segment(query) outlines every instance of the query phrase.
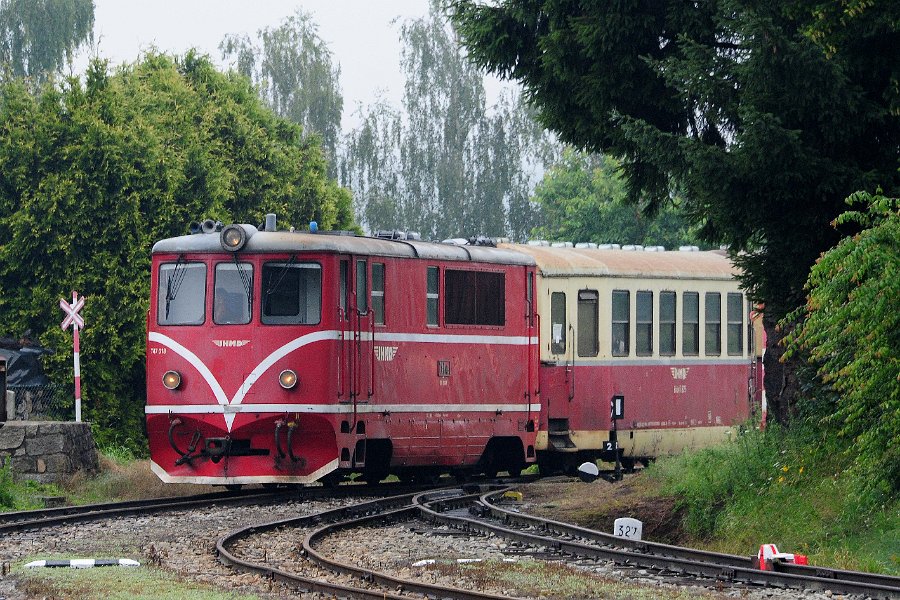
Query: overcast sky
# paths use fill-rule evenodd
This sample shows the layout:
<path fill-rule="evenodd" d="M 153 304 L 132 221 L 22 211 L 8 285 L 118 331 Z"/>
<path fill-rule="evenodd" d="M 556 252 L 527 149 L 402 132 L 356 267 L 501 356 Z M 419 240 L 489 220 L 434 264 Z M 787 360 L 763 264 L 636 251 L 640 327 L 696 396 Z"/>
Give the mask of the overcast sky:
<path fill-rule="evenodd" d="M 95 0 L 95 22 L 94 31 L 96 52 L 116 65 L 136 60 L 142 52 L 154 47 L 159 50 L 181 54 L 191 48 L 199 49 L 220 63 L 219 44 L 226 34 L 247 34 L 253 38 L 259 29 L 277 26 L 299 8 L 313 15 L 321 38 L 327 43 L 341 69 L 341 87 L 344 99 L 343 127 L 345 131 L 355 124 L 352 115 L 360 104 L 369 105 L 379 92 L 398 106 L 402 95 L 403 80 L 399 65 L 399 22 L 392 21 L 425 16 L 428 11 L 428 0 L 152 0 Z M 83 71 L 88 59 L 83 55 L 76 63 L 76 71 Z M 498 86 L 490 83 L 489 93 Z"/>

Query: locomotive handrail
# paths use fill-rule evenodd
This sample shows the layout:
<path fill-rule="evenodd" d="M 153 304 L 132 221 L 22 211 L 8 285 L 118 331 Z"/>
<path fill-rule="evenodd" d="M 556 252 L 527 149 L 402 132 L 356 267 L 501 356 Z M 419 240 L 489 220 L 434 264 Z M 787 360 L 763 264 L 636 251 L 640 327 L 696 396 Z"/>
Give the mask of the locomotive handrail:
<path fill-rule="evenodd" d="M 371 345 L 370 360 L 371 370 L 368 391 L 368 398 L 370 398 L 374 395 L 375 377 L 375 327 L 374 310 L 370 307 L 367 313 L 369 319 L 369 323 L 371 331 Z"/>
<path fill-rule="evenodd" d="M 337 373 L 338 375 L 338 392 L 337 397 L 340 398 L 344 395 L 344 380 L 343 376 L 344 372 L 343 368 L 344 354 L 345 347 L 344 342 L 345 335 L 344 332 L 344 311 L 342 307 L 337 306 L 338 322 L 341 328 L 341 332 L 339 338 L 339 352 Z"/>

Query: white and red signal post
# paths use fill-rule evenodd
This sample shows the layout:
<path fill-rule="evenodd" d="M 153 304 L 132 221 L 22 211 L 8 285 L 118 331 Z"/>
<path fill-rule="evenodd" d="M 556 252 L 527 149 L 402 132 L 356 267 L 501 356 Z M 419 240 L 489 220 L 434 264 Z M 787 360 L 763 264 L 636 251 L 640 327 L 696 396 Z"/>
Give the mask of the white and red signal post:
<path fill-rule="evenodd" d="M 66 315 L 61 324 L 62 329 L 66 330 L 69 326 L 73 326 L 74 338 L 74 370 L 75 392 L 75 422 L 81 422 L 81 403 L 80 360 L 79 356 L 80 352 L 79 330 L 84 328 L 84 318 L 79 314 L 84 305 L 85 301 L 84 295 L 79 298 L 77 292 L 73 290 L 71 304 L 62 298 L 58 301 L 60 307 Z"/>

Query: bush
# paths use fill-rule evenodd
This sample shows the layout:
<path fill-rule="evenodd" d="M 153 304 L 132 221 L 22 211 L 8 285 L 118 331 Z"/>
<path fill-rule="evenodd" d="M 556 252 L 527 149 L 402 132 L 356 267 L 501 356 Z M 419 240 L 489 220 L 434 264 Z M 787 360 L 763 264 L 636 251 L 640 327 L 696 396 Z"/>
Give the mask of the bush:
<path fill-rule="evenodd" d="M 887 490 L 900 491 L 900 200 L 859 193 L 848 198 L 848 204 L 867 203 L 867 212 L 850 211 L 835 219 L 835 224 L 856 223 L 866 228 L 856 235 L 842 240 L 836 247 L 822 255 L 811 271 L 807 285 L 809 293 L 806 306 L 788 318 L 801 320 L 794 331 L 786 337 L 788 351 L 785 356 L 797 355 L 809 358 L 820 383 L 809 387 L 816 397 L 818 418 L 817 423 L 844 440 L 845 450 L 853 459 L 853 468 L 862 475 L 867 488 L 883 486 Z"/>

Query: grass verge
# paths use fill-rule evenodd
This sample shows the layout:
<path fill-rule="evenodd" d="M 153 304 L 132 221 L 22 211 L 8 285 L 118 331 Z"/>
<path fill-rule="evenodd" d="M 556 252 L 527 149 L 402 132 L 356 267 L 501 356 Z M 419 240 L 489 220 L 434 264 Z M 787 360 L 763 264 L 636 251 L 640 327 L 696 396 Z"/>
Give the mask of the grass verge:
<path fill-rule="evenodd" d="M 15 572 L 17 588 L 29 598 L 102 600 L 256 600 L 258 596 L 222 591 L 210 586 L 180 580 L 170 572 L 148 567 L 108 567 L 88 569 L 55 568 L 33 569 L 23 569 Z"/>
<path fill-rule="evenodd" d="M 864 485 L 851 470 L 852 459 L 834 447 L 834 443 L 813 431 L 800 428 L 787 432 L 772 428 L 765 432 L 752 430 L 725 445 L 658 461 L 647 470 L 647 476 L 659 482 L 661 494 L 674 498 L 677 507 L 685 511 L 685 528 L 696 544 L 716 551 L 744 554 L 764 543 L 776 543 L 781 551 L 808 554 L 811 564 L 900 575 L 900 501 L 886 491 Z"/>

